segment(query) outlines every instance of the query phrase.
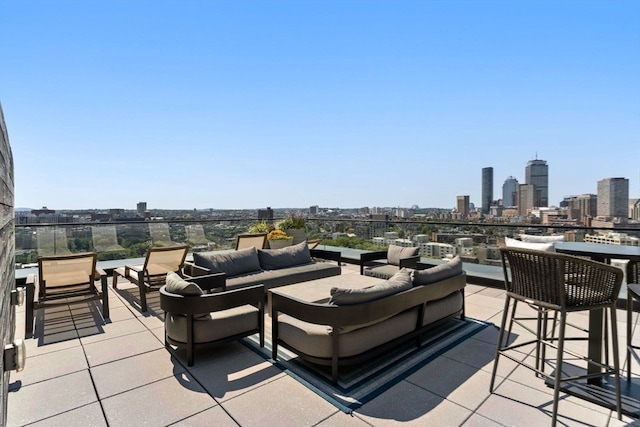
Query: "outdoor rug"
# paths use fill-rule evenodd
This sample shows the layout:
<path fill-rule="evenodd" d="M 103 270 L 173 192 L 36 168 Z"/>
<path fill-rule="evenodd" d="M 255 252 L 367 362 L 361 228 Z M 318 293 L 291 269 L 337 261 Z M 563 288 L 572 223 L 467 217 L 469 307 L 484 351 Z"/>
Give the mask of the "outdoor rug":
<path fill-rule="evenodd" d="M 243 339 L 242 342 L 251 349 L 281 369 L 286 373 L 344 412 L 349 413 L 371 400 L 465 340 L 491 324 L 468 318 L 464 321 L 454 318 L 436 327 L 423 338 L 423 344 L 419 349 L 415 345 L 415 339 L 409 342 L 377 357 L 358 365 L 340 367 L 338 385 L 332 385 L 330 367 L 316 365 L 303 361 L 292 352 L 279 345 L 278 350 L 278 360 L 274 362 L 271 358 L 271 343 L 265 340 L 265 347 L 259 347 L 257 334 Z"/>

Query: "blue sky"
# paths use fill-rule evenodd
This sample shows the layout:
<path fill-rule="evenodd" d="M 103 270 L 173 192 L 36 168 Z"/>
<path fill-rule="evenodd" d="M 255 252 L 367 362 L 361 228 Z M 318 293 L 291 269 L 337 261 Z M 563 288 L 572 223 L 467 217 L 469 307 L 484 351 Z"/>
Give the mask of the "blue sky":
<path fill-rule="evenodd" d="M 48 207 L 53 209 L 134 208 L 138 201 L 147 201 L 149 209 L 211 208 L 412 206 L 455 207 L 456 196 L 466 194 L 480 206 L 481 168 L 494 167 L 494 198 L 501 197 L 502 182 L 512 174 L 523 184 L 526 162 L 536 157 L 549 162 L 549 201 L 556 206 L 565 195 L 597 192 L 597 181 L 611 176 L 630 179 L 630 198 L 640 198 L 640 0 L 561 1 L 216 1 L 114 0 L 110 1 L 0 0 L 0 96 L 15 161 L 15 207 Z"/>

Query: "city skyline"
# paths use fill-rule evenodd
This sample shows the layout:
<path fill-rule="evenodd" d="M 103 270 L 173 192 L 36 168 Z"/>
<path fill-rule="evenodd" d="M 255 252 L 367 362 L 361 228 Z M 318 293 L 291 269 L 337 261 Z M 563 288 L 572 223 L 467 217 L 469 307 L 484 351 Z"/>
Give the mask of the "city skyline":
<path fill-rule="evenodd" d="M 64 209 L 104 209 L 134 205 L 141 200 L 158 209 L 256 209 L 268 206 L 287 207 L 324 206 L 354 208 L 365 206 L 454 208 L 457 195 L 466 194 L 477 208 L 482 205 L 481 169 L 493 168 L 493 199 L 502 194 L 502 184 L 510 175 L 523 185 L 527 161 L 544 158 L 548 165 L 548 205 L 557 206 L 566 196 L 597 193 L 600 180 L 622 176 L 629 180 L 629 198 L 640 198 L 640 2 L 503 1 L 363 1 L 325 2 L 303 1 L 184 2 L 138 0 L 129 2 L 52 0 L 48 2 L 3 0 L 0 4 L 0 95 L 15 164 L 15 207 Z"/>

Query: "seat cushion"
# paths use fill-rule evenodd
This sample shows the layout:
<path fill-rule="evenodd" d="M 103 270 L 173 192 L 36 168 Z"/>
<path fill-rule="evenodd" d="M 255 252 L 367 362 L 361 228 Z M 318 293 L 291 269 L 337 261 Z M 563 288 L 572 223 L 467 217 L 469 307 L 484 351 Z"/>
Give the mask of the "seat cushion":
<path fill-rule="evenodd" d="M 392 265 L 399 266 L 400 264 L 400 259 L 408 258 L 412 257 L 417 256 L 419 251 L 419 247 L 403 247 L 395 245 L 390 245 L 387 252 L 387 262 Z"/>
<path fill-rule="evenodd" d="M 372 267 L 366 267 L 364 270 L 364 275 L 366 276 L 378 278 L 383 279 L 389 279 L 399 271 L 399 267 L 397 265 L 393 265 L 387 264 L 388 265 L 383 265 Z"/>
<path fill-rule="evenodd" d="M 204 343 L 216 341 L 232 336 L 242 334 L 248 331 L 256 330 L 259 326 L 257 313 L 259 309 L 250 305 L 245 305 L 230 309 L 211 313 L 211 316 L 205 319 L 194 319 L 194 343 Z M 172 339 L 179 342 L 187 343 L 187 317 L 171 313 L 167 313 L 165 320 L 165 326 L 168 336 Z"/>
<path fill-rule="evenodd" d="M 312 262 L 309 249 L 306 241 L 298 244 L 278 249 L 262 249 L 258 250 L 259 263 L 262 269 L 267 270 L 275 270 L 303 264 L 307 264 Z"/>
<path fill-rule="evenodd" d="M 458 275 L 462 272 L 462 262 L 460 257 L 456 256 L 451 260 L 445 263 L 423 270 L 416 270 L 412 271 L 412 278 L 414 286 L 424 285 L 433 283 Z"/>
<path fill-rule="evenodd" d="M 365 303 L 386 297 L 412 288 L 413 284 L 411 277 L 410 271 L 406 269 L 402 269 L 385 282 L 365 288 L 355 289 L 348 289 L 335 287 L 331 289 L 329 304 L 340 305 L 349 305 Z"/>
<path fill-rule="evenodd" d="M 199 266 L 207 268 L 213 273 L 224 273 L 228 276 L 235 276 L 260 271 L 261 269 L 257 251 L 255 247 L 252 247 L 224 253 L 204 255 L 193 252 L 194 263 Z"/>

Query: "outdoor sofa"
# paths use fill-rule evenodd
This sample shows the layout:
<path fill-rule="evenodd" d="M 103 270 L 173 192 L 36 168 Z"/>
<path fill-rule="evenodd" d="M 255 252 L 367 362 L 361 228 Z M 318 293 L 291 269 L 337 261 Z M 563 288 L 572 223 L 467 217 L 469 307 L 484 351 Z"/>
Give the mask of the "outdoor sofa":
<path fill-rule="evenodd" d="M 272 358 L 277 361 L 278 345 L 285 347 L 307 361 L 317 364 L 331 366 L 333 383 L 337 383 L 339 366 L 355 364 L 382 353 L 406 341 L 414 339 L 419 347 L 421 337 L 433 327 L 447 319 L 459 315 L 464 321 L 464 289 L 466 285 L 466 275 L 459 257 L 455 257 L 452 261 L 424 270 L 403 269 L 389 279 L 369 278 L 371 286 L 360 289 L 332 288 L 325 298 L 314 301 L 308 301 L 288 295 L 278 289 L 270 293 L 269 303 L 272 320 Z M 343 276 L 341 282 L 348 283 L 348 276 Z"/>
<path fill-rule="evenodd" d="M 210 280 L 217 280 L 220 287 L 226 290 L 237 289 L 259 284 L 264 285 L 265 292 L 271 288 L 333 276 L 341 275 L 341 252 L 314 249 L 309 250 L 306 241 L 301 243 L 280 249 L 258 249 L 254 247 L 223 253 L 205 254 L 193 253 L 193 263 L 189 262 L 185 263 L 185 273 L 189 276 L 195 277 L 203 275 L 210 275 Z"/>

